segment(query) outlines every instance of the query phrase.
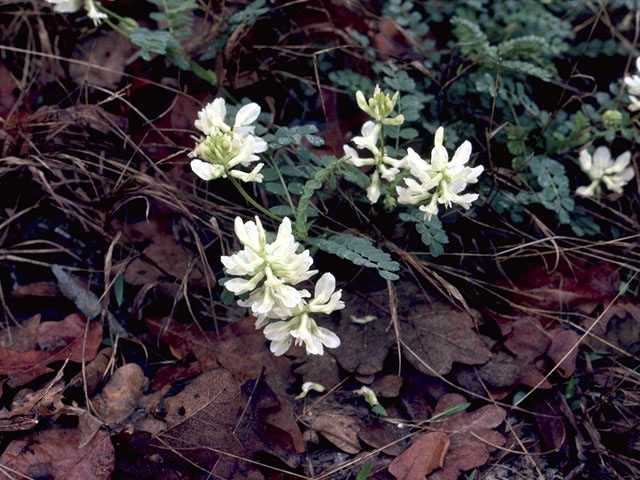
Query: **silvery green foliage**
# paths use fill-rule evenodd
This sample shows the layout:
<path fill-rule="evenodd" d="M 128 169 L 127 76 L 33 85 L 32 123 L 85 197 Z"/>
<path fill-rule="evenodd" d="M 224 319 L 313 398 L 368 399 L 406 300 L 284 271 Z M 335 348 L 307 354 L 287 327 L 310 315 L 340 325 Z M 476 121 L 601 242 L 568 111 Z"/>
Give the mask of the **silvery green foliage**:
<path fill-rule="evenodd" d="M 442 223 L 436 215 L 427 220 L 425 219 L 423 214 L 416 210 L 414 210 L 409 213 L 400 213 L 399 218 L 404 221 L 410 223 L 414 223 L 416 231 L 420 234 L 420 237 L 424 245 L 429 248 L 430 256 L 437 257 L 444 253 L 444 245 L 449 244 L 449 239 L 442 227 Z"/>
<path fill-rule="evenodd" d="M 324 251 L 335 255 L 340 258 L 348 260 L 356 265 L 376 269 L 382 278 L 390 280 L 396 280 L 400 277 L 395 273 L 399 270 L 400 266 L 398 262 L 392 260 L 390 255 L 376 247 L 372 243 L 369 239 L 349 234 L 340 234 L 325 238 L 313 238 L 308 240 L 308 243 L 315 246 Z"/>
<path fill-rule="evenodd" d="M 559 162 L 544 156 L 536 156 L 527 161 L 527 167 L 531 173 L 531 179 L 529 184 L 533 191 L 529 193 L 522 192 L 517 195 L 517 200 L 523 204 L 532 204 L 539 203 L 549 210 L 555 212 L 559 221 L 564 224 L 571 224 L 571 213 L 574 209 L 575 203 L 564 166 Z"/>

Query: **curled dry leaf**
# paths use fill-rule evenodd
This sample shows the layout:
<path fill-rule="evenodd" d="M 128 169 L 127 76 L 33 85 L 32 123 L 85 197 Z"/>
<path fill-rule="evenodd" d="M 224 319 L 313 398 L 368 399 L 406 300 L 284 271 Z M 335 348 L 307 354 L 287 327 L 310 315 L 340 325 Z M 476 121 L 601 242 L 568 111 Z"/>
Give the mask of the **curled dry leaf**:
<path fill-rule="evenodd" d="M 398 480 L 422 480 L 435 470 L 442 467 L 450 444 L 449 436 L 442 432 L 429 432 L 417 438 L 410 447 L 397 457 L 393 461 L 389 466 L 388 471 Z"/>
<path fill-rule="evenodd" d="M 486 405 L 472 412 L 461 412 L 434 423 L 433 426 L 448 434 L 450 439 L 449 450 L 443 468 L 429 476 L 429 480 L 456 480 L 462 472 L 484 465 L 488 460 L 491 452 L 505 443 L 503 435 L 493 430 L 504 422 L 506 415 L 506 410 L 496 405 Z M 434 413 L 438 414 L 455 405 L 465 402 L 466 400 L 463 396 L 456 394 L 447 394 L 440 399 Z"/>
<path fill-rule="evenodd" d="M 479 365 L 488 361 L 491 357 L 491 353 L 479 335 L 473 330 L 475 321 L 479 315 L 474 311 L 475 319 L 465 312 L 451 307 L 447 304 L 423 304 L 412 312 L 401 324 L 401 332 L 402 338 L 407 345 L 416 355 L 407 350 L 405 356 L 412 365 L 420 371 L 428 375 L 443 375 L 450 372 L 453 362 L 457 362 L 470 365 Z"/>
<path fill-rule="evenodd" d="M 102 325 L 97 322 L 90 322 L 88 328 L 85 344 L 84 331 L 67 345 L 51 351 L 34 350 L 25 352 L 19 352 L 6 348 L 0 347 L 0 356 L 3 360 L 0 366 L 0 375 L 9 375 L 8 386 L 14 387 L 26 384 L 39 376 L 54 371 L 48 365 L 54 362 L 66 360 L 68 356 L 72 362 L 90 361 L 95 357 L 98 347 L 102 340 Z"/>
<path fill-rule="evenodd" d="M 95 409 L 100 419 L 108 425 L 113 426 L 117 425 L 129 417 L 135 408 L 139 406 L 148 382 L 140 366 L 134 363 L 129 363 L 120 367 L 115 371 L 98 396 L 92 401 Z"/>
<path fill-rule="evenodd" d="M 11 442 L 0 458 L 0 462 L 2 466 L 29 478 L 45 478 L 73 480 L 108 480 L 113 472 L 115 451 L 107 432 L 99 431 L 88 444 L 78 449 L 79 433 L 78 429 L 49 429 L 21 437 Z"/>
<path fill-rule="evenodd" d="M 63 371 L 62 367 L 53 379 L 38 391 L 27 393 L 21 396 L 17 394 L 12 403 L 10 410 L 0 410 L 0 431 L 6 431 L 27 430 L 32 428 L 39 423 L 41 417 L 56 414 L 61 404 L 62 393 L 65 387 L 63 380 L 62 382 Z"/>

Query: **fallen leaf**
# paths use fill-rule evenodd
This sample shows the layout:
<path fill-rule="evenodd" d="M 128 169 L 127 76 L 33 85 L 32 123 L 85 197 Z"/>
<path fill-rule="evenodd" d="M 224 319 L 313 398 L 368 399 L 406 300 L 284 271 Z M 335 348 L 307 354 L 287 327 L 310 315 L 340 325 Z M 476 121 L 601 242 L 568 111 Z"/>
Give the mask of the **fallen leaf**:
<path fill-rule="evenodd" d="M 110 346 L 99 351 L 95 358 L 86 365 L 84 372 L 80 372 L 69 382 L 69 386 L 80 387 L 86 379 L 86 388 L 88 395 L 92 395 L 97 389 L 104 378 L 108 367 L 112 359 L 113 350 Z"/>
<path fill-rule="evenodd" d="M 406 429 L 402 429 L 398 426 L 388 422 L 379 421 L 372 425 L 366 426 L 357 433 L 361 441 L 377 449 L 381 449 L 386 455 L 395 456 L 400 455 L 405 449 L 406 444 L 408 440 L 395 442 L 409 433 Z"/>
<path fill-rule="evenodd" d="M 336 385 L 340 382 L 340 373 L 336 358 L 332 355 L 306 355 L 306 353 L 297 359 L 302 363 L 294 368 L 294 373 L 302 377 L 302 382 L 312 382 L 319 383 L 328 389 Z"/>
<path fill-rule="evenodd" d="M 358 439 L 358 433 L 363 426 L 360 420 L 354 416 L 348 415 L 339 410 L 333 410 L 329 408 L 325 408 L 322 410 L 315 410 L 311 412 L 303 418 L 310 428 L 321 434 L 337 447 L 345 452 L 352 454 L 357 454 L 362 450 Z"/>
<path fill-rule="evenodd" d="M 387 398 L 394 398 L 398 396 L 403 383 L 403 378 L 398 375 L 386 375 L 381 378 L 375 381 L 371 386 L 377 396 Z"/>
<path fill-rule="evenodd" d="M 416 355 L 406 350 L 405 356 L 414 367 L 427 375 L 446 374 L 450 372 L 453 362 L 457 362 L 470 365 L 476 365 L 483 364 L 491 358 L 491 353 L 478 334 L 473 329 L 475 320 L 467 313 L 451 307 L 447 304 L 424 304 L 400 323 L 402 339 Z"/>
<path fill-rule="evenodd" d="M 43 322 L 38 326 L 37 341 L 39 347 L 43 350 L 52 350 L 59 347 L 67 345 L 79 336 L 84 334 L 85 325 L 87 320 L 85 316 L 79 313 L 74 313 L 69 315 L 60 321 L 53 321 Z"/>
<path fill-rule="evenodd" d="M 388 471 L 398 480 L 422 480 L 428 475 L 438 468 L 441 468 L 448 450 L 450 442 L 448 435 L 442 432 L 429 432 L 417 438 L 410 447 L 397 457 L 393 461 L 389 466 Z"/>
<path fill-rule="evenodd" d="M 0 410 L 0 431 L 29 430 L 39 423 L 41 417 L 57 414 L 58 406 L 61 405 L 62 393 L 65 387 L 63 380 L 62 382 L 63 369 L 60 369 L 54 378 L 38 391 L 28 393 L 22 396 L 16 395 L 12 403 L 10 410 Z"/>
<path fill-rule="evenodd" d="M 341 340 L 341 346 L 330 351 L 338 361 L 341 367 L 360 376 L 369 376 L 381 371 L 390 347 L 395 344 L 395 337 L 392 330 L 387 329 L 390 317 L 387 313 L 374 305 L 386 305 L 388 301 L 388 293 L 385 289 L 375 292 L 369 292 L 366 297 L 357 296 L 346 291 L 342 296 L 347 307 L 341 312 L 341 320 L 335 332 Z M 373 315 L 377 320 L 364 324 L 353 323 L 352 318 L 362 318 L 368 315 Z"/>
<path fill-rule="evenodd" d="M 114 90 L 118 85 L 125 70 L 126 62 L 130 55 L 135 52 L 136 48 L 126 37 L 114 31 L 104 34 L 92 37 L 76 43 L 76 47 L 73 53 L 73 58 L 81 62 L 74 62 L 69 64 L 69 73 L 73 81 L 79 85 L 86 83 Z M 90 68 L 96 65 L 100 68 Z"/>
<path fill-rule="evenodd" d="M 29 478 L 43 478 L 75 480 L 108 480 L 114 469 L 114 459 L 115 451 L 107 432 L 99 431 L 93 438 L 91 442 L 82 448 L 77 448 L 79 436 L 78 429 L 49 429 L 21 437 L 11 442 L 0 457 L 0 463 L 4 469 L 9 469 Z"/>
<path fill-rule="evenodd" d="M 568 444 L 568 431 L 566 421 L 559 406 L 555 404 L 556 400 L 543 400 L 535 404 L 534 410 L 538 415 L 534 416 L 546 451 L 559 451 Z"/>
<path fill-rule="evenodd" d="M 215 475 L 226 479 L 233 466 L 233 462 L 229 457 L 220 455 L 217 450 L 238 456 L 242 451 L 242 447 L 231 431 L 237 413 L 241 406 L 238 383 L 229 372 L 221 367 L 204 372 L 192 381 L 179 394 L 165 399 L 167 430 L 153 439 L 152 446 L 163 449 L 169 449 L 177 459 L 185 460 Z"/>
<path fill-rule="evenodd" d="M 156 391 L 160 390 L 165 386 L 175 384 L 196 376 L 202 371 L 202 368 L 198 362 L 194 361 L 187 364 L 176 363 L 159 367 L 150 383 L 149 387 L 151 391 Z"/>
<path fill-rule="evenodd" d="M 18 325 L 10 326 L 0 331 L 0 347 L 8 348 L 15 351 L 22 352 L 30 351 L 35 349 L 37 344 L 37 333 L 41 318 L 41 314 L 37 314 Z"/>
<path fill-rule="evenodd" d="M 113 426 L 118 425 L 129 417 L 135 408 L 139 406 L 148 382 L 140 366 L 134 363 L 128 363 L 118 368 L 113 374 L 100 393 L 91 401 L 100 419 L 108 425 Z"/>
<path fill-rule="evenodd" d="M 578 353 L 578 348 L 576 348 L 562 361 L 566 354 L 580 341 L 580 336 L 575 332 L 571 330 L 563 330 L 559 332 L 555 332 L 553 339 L 547 353 L 550 359 L 556 364 L 562 362 L 557 370 L 563 378 L 567 378 L 573 375 L 576 368 L 576 361 Z"/>
<path fill-rule="evenodd" d="M 597 350 L 613 350 L 608 346 L 597 340 L 601 338 L 633 355 L 640 353 L 640 308 L 637 304 L 626 301 L 611 305 L 608 309 L 602 316 L 592 330 L 592 335 L 587 337 L 586 343 Z M 582 326 L 589 329 L 595 320 L 594 318 L 587 318 L 582 321 Z"/>
<path fill-rule="evenodd" d="M 28 383 L 39 376 L 53 371 L 48 365 L 54 362 L 65 360 L 68 356 L 72 362 L 90 361 L 95 357 L 98 347 L 102 340 L 102 325 L 98 322 L 90 322 L 85 343 L 84 332 L 67 345 L 51 351 L 34 350 L 26 352 L 20 352 L 0 347 L 0 356 L 3 360 L 0 366 L 0 375 L 9 375 L 8 386 L 15 387 Z"/>
<path fill-rule="evenodd" d="M 57 285 L 53 282 L 35 282 L 29 284 L 17 287 L 11 293 L 11 298 L 49 297 L 58 297 L 61 293 Z"/>
<path fill-rule="evenodd" d="M 274 356 L 267 347 L 267 342 L 262 331 L 255 329 L 255 319 L 251 317 L 245 317 L 239 321 L 220 329 L 220 335 L 214 338 L 214 346 L 216 354 L 221 365 L 233 373 L 236 378 L 242 383 L 248 380 L 258 378 L 263 372 L 268 378 L 272 375 L 289 385 L 294 381 L 291 369 L 291 361 L 284 356 Z M 274 384 L 270 383 L 270 387 L 274 388 Z"/>
<path fill-rule="evenodd" d="M 449 449 L 442 469 L 429 476 L 429 480 L 456 480 L 461 472 L 482 466 L 488 461 L 491 452 L 505 443 L 505 437 L 493 429 L 503 423 L 506 417 L 506 410 L 496 405 L 486 405 L 472 412 L 461 412 L 433 423 L 432 426 L 449 435 L 450 441 Z M 433 414 L 440 413 L 455 405 L 466 402 L 463 396 L 456 394 L 446 394 L 441 398 Z"/>
<path fill-rule="evenodd" d="M 508 394 L 509 388 L 518 383 L 520 367 L 508 354 L 503 352 L 495 356 L 484 365 L 477 367 L 462 367 L 454 370 L 453 376 L 458 384 L 464 388 L 480 395 L 486 395 L 488 388 L 491 392 L 493 397 L 497 399 L 502 398 Z"/>
<path fill-rule="evenodd" d="M 520 363 L 526 364 L 544 354 L 547 350 L 551 343 L 551 337 L 544 329 L 539 320 L 533 317 L 527 317 L 518 320 L 513 323 L 512 331 L 505 342 L 505 346 L 515 355 Z"/>

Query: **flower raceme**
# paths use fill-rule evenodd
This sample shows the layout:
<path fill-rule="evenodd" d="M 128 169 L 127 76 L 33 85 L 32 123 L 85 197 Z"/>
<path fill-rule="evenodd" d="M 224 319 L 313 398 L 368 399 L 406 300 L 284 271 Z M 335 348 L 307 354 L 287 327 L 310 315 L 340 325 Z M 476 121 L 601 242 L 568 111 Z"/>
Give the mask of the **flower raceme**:
<path fill-rule="evenodd" d="M 367 158 L 360 157 L 357 150 L 347 145 L 343 147 L 346 157 L 346 161 L 357 167 L 374 166 L 370 179 L 370 184 L 367 190 L 367 197 L 371 204 L 376 204 L 381 194 L 381 178 L 388 181 L 392 182 L 403 166 L 403 161 L 392 158 L 386 154 L 383 130 L 384 125 L 401 125 L 404 121 L 404 116 L 400 114 L 392 118 L 390 116 L 398 100 L 399 92 L 394 93 L 393 98 L 382 92 L 378 85 L 376 85 L 373 96 L 367 100 L 361 91 L 356 92 L 356 99 L 358 106 L 376 121 L 366 121 L 361 130 L 362 136 L 355 136 L 352 140 L 358 148 L 367 150 L 374 156 Z"/>
<path fill-rule="evenodd" d="M 266 233 L 258 217 L 245 223 L 238 216 L 234 223 L 234 229 L 237 237 L 244 248 L 233 255 L 220 257 L 226 273 L 238 277 L 228 280 L 225 284 L 226 289 L 238 295 L 250 292 L 248 298 L 237 303 L 241 306 L 248 307 L 257 318 L 256 328 L 265 327 L 265 335 L 271 342 L 271 351 L 278 356 L 284 354 L 294 341 L 298 345 L 304 344 L 309 354 L 323 354 L 323 346 L 334 348 L 340 345 L 340 340 L 333 332 L 317 325 L 311 314 L 322 313 L 328 314 L 345 307 L 341 299 L 341 290 L 335 291 L 335 278 L 329 273 L 325 273 L 316 284 L 313 300 L 304 300 L 312 295 L 306 290 L 293 287 L 315 275 L 318 270 L 309 270 L 313 262 L 308 250 L 296 254 L 299 245 L 293 238 L 290 219 L 285 218 L 279 227 L 275 240 L 268 243 Z M 269 324 L 270 319 L 279 319 L 274 323 Z"/>
<path fill-rule="evenodd" d="M 610 150 L 605 146 L 600 146 L 595 151 L 593 156 L 585 149 L 580 152 L 579 161 L 582 171 L 586 173 L 592 182 L 587 186 L 577 187 L 576 194 L 585 197 L 597 195 L 601 192 L 601 182 L 610 190 L 618 194 L 622 193 L 623 188 L 635 175 L 633 168 L 630 164 L 631 158 L 631 153 L 627 151 L 618 156 L 614 162 Z"/>
<path fill-rule="evenodd" d="M 258 217 L 255 222 L 251 221 L 244 223 L 240 217 L 235 217 L 234 228 L 237 237 L 244 247 L 241 251 L 230 256 L 222 256 L 221 260 L 227 274 L 237 276 L 225 283 L 225 288 L 238 295 L 252 291 L 248 300 L 240 305 L 250 307 L 252 312 L 258 316 L 258 328 L 267 322 L 269 315 L 274 313 L 280 316 L 288 316 L 292 309 L 301 303 L 303 297 L 310 294 L 304 290 L 299 291 L 292 286 L 310 278 L 318 271 L 309 269 L 313 262 L 308 250 L 296 254 L 298 244 L 293 237 L 290 220 L 286 217 L 280 226 L 275 240 L 268 244 L 266 240 L 266 234 Z M 264 279 L 263 283 L 258 289 L 258 284 Z"/>
<path fill-rule="evenodd" d="M 396 186 L 399 204 L 419 204 L 419 209 L 424 212 L 427 220 L 438 213 L 438 203 L 450 208 L 455 203 L 466 209 L 478 198 L 478 194 L 460 194 L 471 183 L 477 183 L 478 177 L 485 168 L 481 166 L 472 168 L 465 166 L 470 159 L 471 151 L 471 145 L 469 141 L 465 141 L 455 152 L 451 161 L 443 144 L 444 129 L 440 126 L 436 131 L 430 162 L 423 160 L 413 149 L 409 148 L 407 156 L 403 159 L 409 167 L 412 176 L 405 179 L 406 187 Z"/>
<path fill-rule="evenodd" d="M 189 156 L 196 159 L 191 161 L 191 167 L 195 174 L 204 180 L 210 180 L 230 176 L 245 182 L 261 182 L 263 177 L 259 172 L 265 164 L 259 163 L 249 172 L 238 170 L 237 166 L 249 167 L 251 163 L 260 160 L 258 154 L 267 150 L 267 143 L 262 139 L 254 135 L 255 126 L 250 125 L 256 121 L 261 111 L 259 105 L 251 103 L 240 108 L 237 113 L 232 127 L 225 122 L 226 112 L 226 106 L 224 98 L 217 98 L 198 113 L 198 117 L 194 124 L 197 129 L 204 133 L 205 137 L 199 141 Z"/>
<path fill-rule="evenodd" d="M 347 145 L 342 146 L 347 157 L 346 161 L 357 167 L 373 165 L 375 168 L 371 176 L 371 183 L 367 190 L 367 197 L 372 204 L 377 202 L 381 194 L 380 185 L 380 177 L 388 181 L 393 181 L 403 166 L 404 162 L 400 160 L 394 159 L 386 155 L 384 146 L 378 148 L 378 143 L 381 131 L 381 124 L 377 124 L 371 121 L 367 121 L 363 126 L 361 131 L 362 135 L 354 137 L 352 140 L 358 148 L 368 150 L 374 157 L 362 158 L 355 149 Z"/>

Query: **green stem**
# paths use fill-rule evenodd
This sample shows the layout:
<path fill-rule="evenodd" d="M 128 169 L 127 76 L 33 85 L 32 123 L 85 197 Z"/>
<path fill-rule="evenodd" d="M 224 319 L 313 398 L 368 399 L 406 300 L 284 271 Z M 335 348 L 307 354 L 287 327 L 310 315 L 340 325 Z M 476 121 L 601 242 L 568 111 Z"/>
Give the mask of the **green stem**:
<path fill-rule="evenodd" d="M 262 213 L 279 222 L 282 222 L 282 218 L 274 214 L 265 208 L 249 195 L 240 184 L 234 177 L 228 176 L 231 182 L 234 186 L 245 199 L 246 201 Z"/>

